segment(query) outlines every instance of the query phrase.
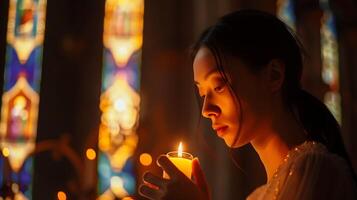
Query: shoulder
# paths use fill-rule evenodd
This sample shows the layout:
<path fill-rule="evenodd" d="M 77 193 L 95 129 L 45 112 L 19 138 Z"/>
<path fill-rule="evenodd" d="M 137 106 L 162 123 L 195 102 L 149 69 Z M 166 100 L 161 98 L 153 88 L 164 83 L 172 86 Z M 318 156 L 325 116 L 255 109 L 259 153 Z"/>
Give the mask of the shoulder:
<path fill-rule="evenodd" d="M 327 148 L 323 144 L 315 142 L 305 142 L 305 143 L 296 147 L 292 151 L 292 157 L 291 163 L 296 169 L 301 171 L 308 170 L 318 170 L 320 171 L 325 169 L 326 171 L 333 170 L 334 172 L 341 171 L 351 171 L 345 159 L 336 154 L 329 152 Z"/>
<path fill-rule="evenodd" d="M 294 200 L 301 199 L 357 199 L 356 186 L 352 177 L 351 171 L 346 161 L 338 155 L 330 153 L 324 145 L 316 142 L 306 142 L 290 150 L 289 154 L 280 168 L 269 183 L 258 188 L 250 195 L 248 199 L 272 199 L 279 197 L 278 199 L 290 199 Z"/>
<path fill-rule="evenodd" d="M 342 194 L 349 196 L 356 196 L 356 187 L 351 169 L 345 159 L 336 154 L 330 153 L 323 144 L 309 142 L 296 150 L 296 154 L 294 158 L 291 162 L 291 166 L 290 170 L 293 174 L 287 180 L 287 182 L 292 182 L 305 188 L 305 192 L 310 193 L 319 197 L 323 197 L 325 199 L 338 195 L 344 196 Z"/>

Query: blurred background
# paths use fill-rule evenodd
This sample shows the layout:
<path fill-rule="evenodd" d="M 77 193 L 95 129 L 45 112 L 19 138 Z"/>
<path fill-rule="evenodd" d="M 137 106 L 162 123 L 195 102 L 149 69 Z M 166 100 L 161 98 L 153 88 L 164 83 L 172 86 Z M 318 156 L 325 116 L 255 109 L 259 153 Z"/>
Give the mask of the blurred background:
<path fill-rule="evenodd" d="M 189 52 L 190 46 L 204 29 L 215 22 L 217 18 L 232 11 L 249 8 L 263 10 L 277 15 L 296 31 L 303 43 L 308 56 L 305 61 L 303 80 L 304 88 L 326 103 L 341 125 L 344 141 L 356 171 L 357 163 L 357 72 L 357 2 L 352 0 L 265 0 L 157 0 L 153 1 L 135 0 L 47 0 L 1 0 L 0 5 L 0 74 L 0 85 L 2 93 L 0 135 L 0 170 L 1 198 L 46 200 L 57 199 L 144 199 L 136 193 L 144 171 L 151 170 L 160 176 L 161 172 L 155 161 L 159 155 L 177 149 L 179 142 L 183 142 L 184 150 L 198 157 L 207 176 L 213 199 L 243 199 L 258 186 L 264 184 L 266 180 L 264 169 L 255 152 L 249 145 L 240 149 L 229 150 L 211 129 L 208 121 L 200 118 L 200 111 L 195 96 Z"/>

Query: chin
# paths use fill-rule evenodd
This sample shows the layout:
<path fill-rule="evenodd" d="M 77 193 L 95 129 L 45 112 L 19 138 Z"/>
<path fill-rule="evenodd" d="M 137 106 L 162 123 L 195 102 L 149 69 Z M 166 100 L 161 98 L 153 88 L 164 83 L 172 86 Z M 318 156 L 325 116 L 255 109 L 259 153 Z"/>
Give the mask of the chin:
<path fill-rule="evenodd" d="M 236 138 L 226 137 L 228 138 L 223 138 L 223 139 L 228 147 L 231 148 L 239 148 L 249 143 L 249 141 L 245 142 L 241 141 L 243 140 L 238 140 L 234 142 L 234 139 Z"/>

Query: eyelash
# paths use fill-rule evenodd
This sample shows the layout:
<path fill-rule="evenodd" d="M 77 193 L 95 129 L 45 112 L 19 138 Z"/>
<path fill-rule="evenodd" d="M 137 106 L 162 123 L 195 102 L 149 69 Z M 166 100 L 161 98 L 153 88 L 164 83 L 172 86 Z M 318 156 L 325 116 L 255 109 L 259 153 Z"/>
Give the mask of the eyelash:
<path fill-rule="evenodd" d="M 213 89 L 218 93 L 220 93 L 224 91 L 224 85 L 220 86 L 219 86 Z"/>
<path fill-rule="evenodd" d="M 216 87 L 214 89 L 215 92 L 220 93 L 224 91 L 224 89 L 225 85 L 220 86 Z M 201 99 L 204 99 L 206 95 L 203 95 L 199 97 L 203 98 Z"/>

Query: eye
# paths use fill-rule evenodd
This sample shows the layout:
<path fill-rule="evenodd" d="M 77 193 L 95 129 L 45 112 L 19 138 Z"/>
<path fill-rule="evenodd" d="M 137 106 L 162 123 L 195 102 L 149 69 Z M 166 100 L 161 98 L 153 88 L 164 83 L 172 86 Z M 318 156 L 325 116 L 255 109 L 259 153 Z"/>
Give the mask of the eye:
<path fill-rule="evenodd" d="M 214 88 L 215 92 L 220 93 L 224 91 L 225 85 L 221 85 L 219 86 L 218 86 Z"/>

